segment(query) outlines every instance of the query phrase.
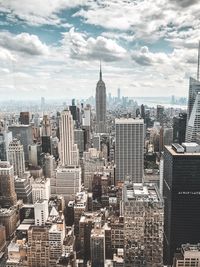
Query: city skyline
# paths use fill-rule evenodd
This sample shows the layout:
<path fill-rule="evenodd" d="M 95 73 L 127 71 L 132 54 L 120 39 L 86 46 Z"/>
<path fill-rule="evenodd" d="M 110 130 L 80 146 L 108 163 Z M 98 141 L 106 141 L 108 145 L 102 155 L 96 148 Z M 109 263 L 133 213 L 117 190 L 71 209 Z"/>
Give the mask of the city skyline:
<path fill-rule="evenodd" d="M 37 1 L 32 4 L 30 0 L 22 6 L 19 0 L 1 1 L 0 16 L 0 57 L 1 61 L 0 74 L 0 87 L 1 99 L 38 99 L 46 94 L 50 98 L 54 98 L 58 95 L 64 98 L 79 98 L 88 97 L 95 94 L 95 85 L 98 79 L 99 60 L 101 60 L 107 92 L 116 95 L 120 86 L 122 95 L 133 97 L 144 96 L 164 96 L 168 95 L 187 96 L 189 80 L 189 76 L 196 78 L 199 27 L 198 12 L 200 8 L 198 1 L 152 1 L 125 1 L 121 0 L 99 1 L 78 0 L 74 1 L 51 0 Z"/>

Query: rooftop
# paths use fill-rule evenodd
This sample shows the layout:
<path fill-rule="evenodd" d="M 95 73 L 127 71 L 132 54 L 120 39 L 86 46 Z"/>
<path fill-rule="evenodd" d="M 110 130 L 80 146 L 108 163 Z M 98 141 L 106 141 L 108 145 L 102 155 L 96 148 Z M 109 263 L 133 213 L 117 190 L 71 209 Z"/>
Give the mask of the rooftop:
<path fill-rule="evenodd" d="M 162 201 L 162 199 L 155 184 L 151 184 L 133 183 L 125 183 L 124 188 L 124 194 L 123 194 L 125 203 L 126 202 L 132 200 L 134 200 L 146 202 L 158 202 Z"/>
<path fill-rule="evenodd" d="M 121 118 L 119 119 L 115 119 L 115 124 L 144 124 L 144 120 L 143 119 L 135 118 L 137 119 L 129 118 Z"/>

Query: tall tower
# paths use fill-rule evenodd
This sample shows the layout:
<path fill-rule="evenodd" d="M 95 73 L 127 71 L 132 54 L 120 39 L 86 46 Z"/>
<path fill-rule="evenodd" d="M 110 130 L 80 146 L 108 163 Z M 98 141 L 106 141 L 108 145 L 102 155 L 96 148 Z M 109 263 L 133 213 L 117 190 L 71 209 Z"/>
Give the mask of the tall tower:
<path fill-rule="evenodd" d="M 16 175 L 21 178 L 23 178 L 25 170 L 25 165 L 24 154 L 23 145 L 21 145 L 20 141 L 16 139 L 15 139 L 9 144 L 8 153 L 8 159 L 13 166 L 14 170 L 14 175 Z"/>
<path fill-rule="evenodd" d="M 198 103 L 199 102 L 199 98 L 198 93 L 200 93 L 200 87 L 199 74 L 200 68 L 199 70 L 200 58 L 200 44 L 199 42 L 198 57 L 197 77 L 197 80 L 193 78 L 190 77 L 189 88 L 188 106 L 187 117 L 186 137 L 186 142 L 196 142 L 196 133 L 199 132 L 200 132 L 200 123 L 198 117 L 200 107 Z"/>
<path fill-rule="evenodd" d="M 17 197 L 15 191 L 14 178 L 14 174 L 13 167 L 9 162 L 5 161 L 0 161 L 0 206 L 3 207 L 7 207 L 9 208 L 17 203 Z"/>
<path fill-rule="evenodd" d="M 199 229 L 200 221 L 199 211 L 200 201 L 200 149 L 198 145 L 194 143 L 183 143 L 183 145 L 175 144 L 171 146 L 166 146 L 164 152 L 164 179 L 163 183 L 164 211 L 164 265 L 171 265 L 175 251 L 180 248 L 182 244 L 188 243 L 195 244 L 199 242 L 200 238 L 200 233 Z"/>
<path fill-rule="evenodd" d="M 60 157 L 62 166 L 64 166 L 77 165 L 78 159 L 78 151 L 77 147 L 74 143 L 74 131 L 73 118 L 70 111 L 69 110 L 65 110 L 61 113 L 60 126 Z"/>
<path fill-rule="evenodd" d="M 132 181 L 136 183 L 141 183 L 143 178 L 144 158 L 144 153 L 143 149 L 144 145 L 144 123 L 143 119 L 134 119 L 130 118 L 128 119 L 123 118 L 115 120 L 115 129 L 116 137 L 115 152 L 116 174 L 116 181 L 124 181 L 128 175 Z"/>
<path fill-rule="evenodd" d="M 105 122 L 106 124 L 106 89 L 104 81 L 102 80 L 102 76 L 101 63 L 100 66 L 100 75 L 98 83 L 97 81 L 96 92 L 96 114 L 97 128 L 97 132 L 102 133 L 106 131 Z"/>

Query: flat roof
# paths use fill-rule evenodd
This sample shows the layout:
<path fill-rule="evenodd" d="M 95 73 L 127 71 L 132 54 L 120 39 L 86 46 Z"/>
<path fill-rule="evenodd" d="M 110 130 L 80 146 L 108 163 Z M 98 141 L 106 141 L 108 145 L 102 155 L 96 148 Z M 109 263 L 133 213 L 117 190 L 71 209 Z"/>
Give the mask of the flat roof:
<path fill-rule="evenodd" d="M 115 120 L 115 124 L 144 124 L 144 120 L 143 119 L 135 118 L 137 119 L 129 118 L 118 118 L 120 119 L 116 118 Z"/>
<path fill-rule="evenodd" d="M 200 156 L 200 152 L 187 152 L 179 153 L 174 150 L 171 146 L 165 146 L 166 149 L 174 156 L 181 156 L 179 157 L 188 156 Z"/>

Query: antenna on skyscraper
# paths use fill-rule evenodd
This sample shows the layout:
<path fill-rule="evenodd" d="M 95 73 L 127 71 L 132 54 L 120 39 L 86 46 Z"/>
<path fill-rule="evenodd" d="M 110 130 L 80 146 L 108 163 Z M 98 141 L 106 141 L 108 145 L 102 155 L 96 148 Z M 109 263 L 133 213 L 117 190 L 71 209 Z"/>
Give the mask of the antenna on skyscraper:
<path fill-rule="evenodd" d="M 197 79 L 199 82 L 199 75 L 200 67 L 199 69 L 200 65 L 199 67 L 200 63 L 200 42 L 199 40 L 198 53 L 198 60 L 197 73 Z"/>
<path fill-rule="evenodd" d="M 101 59 L 100 61 L 100 80 L 102 80 L 102 74 L 101 63 Z"/>

